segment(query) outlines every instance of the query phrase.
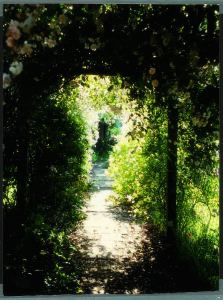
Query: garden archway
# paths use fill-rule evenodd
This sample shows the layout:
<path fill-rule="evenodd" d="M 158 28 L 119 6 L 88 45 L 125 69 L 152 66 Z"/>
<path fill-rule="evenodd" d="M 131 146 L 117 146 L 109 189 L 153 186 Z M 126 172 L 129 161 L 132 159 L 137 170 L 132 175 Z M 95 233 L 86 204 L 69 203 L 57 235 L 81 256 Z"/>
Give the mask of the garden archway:
<path fill-rule="evenodd" d="M 168 151 L 169 163 L 167 172 L 168 184 L 167 200 L 169 235 L 172 241 L 175 237 L 176 223 L 176 179 L 178 115 L 177 105 L 180 93 L 188 92 L 191 86 L 196 88 L 196 72 L 208 63 L 217 64 L 218 37 L 217 32 L 215 7 L 210 7 L 158 6 L 121 6 L 79 5 L 68 12 L 68 22 L 63 29 L 63 34 L 55 46 L 37 46 L 37 50 L 29 57 L 25 57 L 23 64 L 23 71 L 19 76 L 14 78 L 14 89 L 6 89 L 5 94 L 6 104 L 14 95 L 18 117 L 16 121 L 16 130 L 17 142 L 13 143 L 17 150 L 16 159 L 17 185 L 17 202 L 21 212 L 24 208 L 24 197 L 26 189 L 28 160 L 27 159 L 27 142 L 28 132 L 27 121 L 31 117 L 33 109 L 41 97 L 45 97 L 57 90 L 64 84 L 80 74 L 90 74 L 114 76 L 118 75 L 125 78 L 126 84 L 131 86 L 132 96 L 136 98 L 143 97 L 145 87 L 152 89 L 156 97 L 156 104 L 169 112 Z M 64 8 L 59 6 L 56 8 L 49 5 L 44 8 L 41 30 L 48 28 L 44 16 L 58 16 Z M 13 54 L 7 53 L 5 61 L 5 69 L 9 68 Z M 212 96 L 217 90 L 213 88 L 205 91 L 206 97 Z M 6 17 L 10 20 L 14 12 L 8 12 Z M 159 32 L 162 25 L 163 31 Z M 194 81 L 191 84 L 191 77 Z M 194 104 L 198 107 L 199 103 Z"/>

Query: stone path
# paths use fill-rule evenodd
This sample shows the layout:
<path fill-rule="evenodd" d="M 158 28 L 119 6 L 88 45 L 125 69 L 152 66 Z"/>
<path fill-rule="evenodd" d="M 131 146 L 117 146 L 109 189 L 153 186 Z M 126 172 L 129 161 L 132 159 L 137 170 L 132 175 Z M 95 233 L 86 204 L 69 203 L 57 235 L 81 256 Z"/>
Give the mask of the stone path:
<path fill-rule="evenodd" d="M 134 252 L 139 241 L 142 235 L 142 227 L 136 224 L 131 223 L 130 218 L 126 218 L 118 214 L 112 206 L 111 199 L 109 202 L 109 197 L 113 195 L 112 186 L 112 180 L 108 177 L 106 168 L 104 168 L 102 163 L 94 166 L 93 172 L 94 186 L 97 190 L 92 193 L 91 197 L 86 210 L 87 218 L 84 223 L 83 230 L 88 238 L 91 242 L 91 251 L 90 256 L 93 257 L 99 256 L 104 257 L 109 257 L 122 259 L 129 256 L 129 254 Z"/>
<path fill-rule="evenodd" d="M 87 217 L 73 238 L 78 239 L 79 249 L 82 254 L 80 260 L 84 267 L 83 275 L 81 279 L 82 290 L 86 293 L 106 293 L 105 287 L 109 281 L 113 280 L 117 273 L 125 273 L 127 265 L 126 261 L 135 261 L 134 257 L 141 245 L 142 241 L 145 237 L 143 226 L 135 223 L 127 214 L 123 214 L 120 210 L 114 207 L 109 199 L 113 195 L 112 186 L 112 181 L 107 174 L 105 163 L 99 163 L 94 166 L 92 176 L 94 184 L 94 189 L 91 194 L 86 210 Z M 133 292 L 137 293 L 137 288 Z"/>
<path fill-rule="evenodd" d="M 178 262 L 176 250 L 173 246 L 167 244 L 165 240 L 160 235 L 155 228 L 148 224 L 144 225 L 137 224 L 128 214 L 113 206 L 109 198 L 113 195 L 112 186 L 112 181 L 107 174 L 106 163 L 98 163 L 93 168 L 92 177 L 94 184 L 90 199 L 85 210 L 87 217 L 77 230 L 70 237 L 78 251 L 75 254 L 75 265 L 80 271 L 79 279 L 80 289 L 80 294 L 143 294 L 165 292 L 174 292 L 195 291 L 204 290 L 205 286 L 202 281 L 199 280 L 194 268 L 184 263 L 182 264 Z"/>

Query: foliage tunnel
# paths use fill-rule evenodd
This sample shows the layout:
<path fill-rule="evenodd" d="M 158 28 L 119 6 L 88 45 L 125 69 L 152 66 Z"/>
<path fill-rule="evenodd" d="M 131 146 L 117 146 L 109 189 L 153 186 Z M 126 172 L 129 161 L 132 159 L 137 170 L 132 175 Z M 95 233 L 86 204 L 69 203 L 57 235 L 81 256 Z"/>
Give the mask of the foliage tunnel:
<path fill-rule="evenodd" d="M 91 145 L 88 138 L 88 125 L 78 102 L 78 88 L 90 84 L 79 75 L 111 76 L 111 90 L 115 87 L 127 89 L 129 101 L 134 107 L 129 119 L 135 122 L 130 132 L 113 149 L 110 166 L 114 179 L 119 201 L 144 220 L 150 221 L 162 231 L 167 232 L 168 238 L 178 246 L 184 257 L 191 256 L 198 268 L 205 267 L 200 273 L 207 280 L 212 288 L 216 288 L 218 239 L 218 208 L 216 192 L 218 185 L 217 179 L 218 149 L 218 14 L 217 6 L 201 5 L 185 6 L 135 5 L 4 5 L 4 72 L 3 77 L 4 99 L 4 236 L 5 294 L 66 293 L 78 293 L 78 270 L 74 263 L 76 249 L 68 242 L 67 233 L 84 217 L 83 210 L 89 187 L 89 156 Z M 124 177 L 126 165 L 130 169 L 129 176 Z M 203 215 L 207 216 L 208 223 L 203 220 Z"/>

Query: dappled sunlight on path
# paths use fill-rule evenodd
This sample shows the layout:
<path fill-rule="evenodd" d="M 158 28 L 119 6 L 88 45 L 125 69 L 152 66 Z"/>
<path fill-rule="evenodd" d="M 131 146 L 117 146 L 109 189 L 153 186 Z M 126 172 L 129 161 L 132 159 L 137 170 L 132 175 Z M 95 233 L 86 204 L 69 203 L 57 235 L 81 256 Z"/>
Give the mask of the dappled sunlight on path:
<path fill-rule="evenodd" d="M 85 211 L 87 217 L 86 219 L 72 238 L 79 244 L 79 249 L 83 256 L 81 259 L 84 266 L 84 275 L 82 278 L 82 287 L 85 293 L 105 293 L 105 286 L 109 281 L 113 280 L 117 273 L 126 273 L 127 262 L 134 262 L 143 240 L 147 239 L 143 225 L 137 224 L 129 217 L 120 214 L 118 210 L 113 206 L 109 197 L 113 195 L 112 186 L 112 181 L 106 173 L 106 169 L 103 163 L 94 165 L 93 172 L 94 190 L 93 190 Z M 139 291 L 134 288 L 135 293 Z"/>
<path fill-rule="evenodd" d="M 79 227 L 77 231 L 70 235 L 70 237 L 78 251 L 75 255 L 75 263 L 80 272 L 79 280 L 80 288 L 80 293 L 87 294 L 140 294 L 160 292 L 194 291 L 203 289 L 203 283 L 199 281 L 196 275 L 191 267 L 180 263 L 176 249 L 166 243 L 165 238 L 160 236 L 157 230 L 148 224 L 139 224 L 134 221 L 132 217 L 118 207 L 113 206 L 109 197 L 113 195 L 112 186 L 112 181 L 106 173 L 106 167 L 104 163 L 94 165 L 92 178 L 94 182 L 94 187 L 92 190 L 90 199 L 87 204 L 85 211 L 87 217 Z"/>
<path fill-rule="evenodd" d="M 98 256 L 103 257 L 109 257 L 121 260 L 128 257 L 135 252 L 140 243 L 143 236 L 143 227 L 128 220 L 128 223 L 123 219 L 117 217 L 117 213 L 113 209 L 112 202 L 108 199 L 113 195 L 112 186 L 112 181 L 106 173 L 107 169 L 102 165 L 99 164 L 94 166 L 93 173 L 94 186 L 96 190 L 92 192 L 90 200 L 88 203 L 86 210 L 87 217 L 83 224 L 81 231 L 84 236 L 88 238 L 91 244 L 89 256 L 94 257 Z"/>
<path fill-rule="evenodd" d="M 109 196 L 111 196 L 112 192 L 111 190 L 100 190 L 93 193 L 87 208 L 87 218 L 83 225 L 83 232 L 91 241 L 91 251 L 90 256 L 95 257 L 93 256 L 99 255 L 103 257 L 108 256 L 121 259 L 125 257 L 129 257 L 130 253 L 136 252 L 136 247 L 139 243 L 142 235 L 142 227 L 136 224 L 132 224 L 121 220 L 117 220 L 117 219 L 113 211 L 111 211 L 111 205 L 109 201 Z"/>

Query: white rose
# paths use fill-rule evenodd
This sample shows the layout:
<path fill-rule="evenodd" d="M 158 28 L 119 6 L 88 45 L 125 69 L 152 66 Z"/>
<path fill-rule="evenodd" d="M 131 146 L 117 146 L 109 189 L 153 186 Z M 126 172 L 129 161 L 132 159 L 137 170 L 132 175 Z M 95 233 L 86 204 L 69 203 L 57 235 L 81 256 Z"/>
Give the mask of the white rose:
<path fill-rule="evenodd" d="M 18 62 L 16 61 L 12 63 L 9 69 L 9 70 L 14 76 L 18 76 L 22 71 L 23 70 L 23 66 L 22 62 Z"/>
<path fill-rule="evenodd" d="M 21 29 L 22 27 L 23 32 L 28 33 L 29 33 L 32 28 L 34 25 L 34 21 L 32 16 L 30 15 L 29 15 L 26 20 L 22 23 L 20 25 Z"/>
<path fill-rule="evenodd" d="M 19 22 L 15 20 L 11 20 L 9 25 L 12 26 L 19 27 L 20 25 L 20 23 Z"/>
<path fill-rule="evenodd" d="M 9 74 L 3 73 L 3 89 L 5 89 L 9 87 L 11 83 L 11 78 Z"/>
<path fill-rule="evenodd" d="M 47 47 L 52 48 L 56 46 L 56 41 L 50 38 L 45 37 L 44 41 L 44 45 L 49 46 Z"/>

